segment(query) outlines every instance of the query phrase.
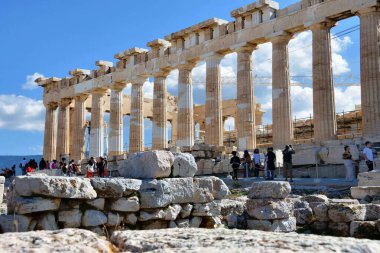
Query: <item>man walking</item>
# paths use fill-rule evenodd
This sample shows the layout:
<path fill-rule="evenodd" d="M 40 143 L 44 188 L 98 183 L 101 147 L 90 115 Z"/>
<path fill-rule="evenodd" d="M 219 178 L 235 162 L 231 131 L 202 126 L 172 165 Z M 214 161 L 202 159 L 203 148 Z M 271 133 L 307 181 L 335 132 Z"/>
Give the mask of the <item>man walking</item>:
<path fill-rule="evenodd" d="M 288 180 L 288 176 L 290 178 L 290 182 L 293 182 L 292 162 L 292 155 L 296 153 L 295 152 L 291 145 L 286 145 L 284 150 L 283 151 L 283 162 L 285 178 L 286 182 Z"/>
<path fill-rule="evenodd" d="M 363 152 L 364 158 L 368 168 L 368 171 L 373 171 L 374 169 L 374 159 L 373 152 L 371 148 L 372 148 L 372 143 L 368 141 L 365 144 L 365 149 L 364 147 Z"/>

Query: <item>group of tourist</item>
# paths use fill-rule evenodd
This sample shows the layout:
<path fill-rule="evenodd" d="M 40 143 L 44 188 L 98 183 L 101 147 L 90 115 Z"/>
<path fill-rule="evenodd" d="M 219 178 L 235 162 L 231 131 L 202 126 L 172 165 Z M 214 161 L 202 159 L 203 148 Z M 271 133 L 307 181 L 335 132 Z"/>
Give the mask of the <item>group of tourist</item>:
<path fill-rule="evenodd" d="M 374 154 L 372 149 L 372 145 L 374 145 L 369 141 L 368 140 L 365 144 L 365 148 L 363 150 L 362 155 L 358 155 L 357 157 L 354 157 L 351 152 L 351 150 L 349 146 L 345 146 L 344 148 L 344 152 L 342 156 L 346 170 L 346 180 L 351 181 L 358 177 L 359 171 L 359 165 L 361 160 L 364 160 L 367 166 L 369 172 L 374 170 Z"/>
<path fill-rule="evenodd" d="M 252 157 L 248 150 L 245 150 L 242 159 L 238 156 L 236 151 L 232 152 L 233 157 L 231 158 L 230 163 L 233 169 L 233 180 L 238 180 L 238 172 L 239 168 L 244 168 L 244 177 L 254 177 L 259 178 L 260 171 L 266 171 L 266 180 L 274 180 L 275 173 L 276 167 L 276 155 L 274 151 L 273 147 L 269 147 L 264 155 L 264 165 L 262 165 L 260 153 L 260 149 L 255 149 Z M 295 154 L 295 150 L 293 149 L 292 145 L 286 145 L 283 151 L 283 159 L 284 169 L 286 180 L 290 179 L 290 182 L 293 182 L 292 163 L 292 155 Z"/>
<path fill-rule="evenodd" d="M 96 160 L 93 158 L 95 157 L 91 157 L 87 164 L 86 169 L 86 177 L 90 178 L 94 177 L 95 170 L 97 173 L 98 177 L 104 177 L 108 176 L 108 163 L 106 158 L 104 157 L 99 157 L 99 161 L 97 163 Z"/>

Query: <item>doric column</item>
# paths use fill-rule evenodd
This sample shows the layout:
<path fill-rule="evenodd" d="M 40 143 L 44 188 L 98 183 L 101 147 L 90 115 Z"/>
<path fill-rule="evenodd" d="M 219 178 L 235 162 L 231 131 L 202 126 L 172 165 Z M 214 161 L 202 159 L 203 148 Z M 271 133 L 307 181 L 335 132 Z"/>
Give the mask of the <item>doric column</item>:
<path fill-rule="evenodd" d="M 152 132 L 152 148 L 156 150 L 164 149 L 168 147 L 167 128 L 167 95 L 166 80 L 168 73 L 158 73 L 154 75 L 154 88 L 153 109 Z"/>
<path fill-rule="evenodd" d="M 173 117 L 171 121 L 171 144 L 175 144 L 177 143 L 178 129 L 177 130 L 178 126 L 178 112 L 174 111 L 173 113 Z"/>
<path fill-rule="evenodd" d="M 57 104 L 53 103 L 52 104 L 48 104 L 46 105 L 45 124 L 44 141 L 43 154 L 44 159 L 47 160 L 52 161 L 52 160 L 56 159 L 56 135 L 57 131 L 56 118 L 56 114 Z"/>
<path fill-rule="evenodd" d="M 111 91 L 110 108 L 110 119 L 109 140 L 109 156 L 115 156 L 123 154 L 123 97 L 123 93 L 124 85 L 119 85 L 121 86 L 116 86 L 112 87 Z"/>
<path fill-rule="evenodd" d="M 237 49 L 237 114 L 236 123 L 238 146 L 239 150 L 254 149 L 256 145 L 255 120 L 255 102 L 253 81 L 252 72 L 252 53 L 255 48 L 256 47 L 247 45 Z"/>
<path fill-rule="evenodd" d="M 220 63 L 224 56 L 219 54 L 212 54 L 206 58 L 206 95 L 205 118 L 206 124 L 205 143 L 210 145 L 223 146 L 223 131 L 222 108 L 221 79 L 220 68 Z"/>
<path fill-rule="evenodd" d="M 289 65 L 288 44 L 292 36 L 290 35 L 280 35 L 282 36 L 275 37 L 271 40 L 273 48 L 272 49 L 272 119 L 273 123 L 272 127 L 273 141 L 273 146 L 276 148 L 283 148 L 284 145 L 293 143 L 293 132 L 292 111 L 291 107 L 290 82 Z"/>
<path fill-rule="evenodd" d="M 75 97 L 74 117 L 73 122 L 73 140 L 71 156 L 74 161 L 79 161 L 84 159 L 85 157 L 85 149 L 86 127 L 86 120 L 85 115 L 86 117 L 85 102 L 89 96 L 85 94 L 79 96 Z"/>
<path fill-rule="evenodd" d="M 143 85 L 146 79 L 142 79 L 144 80 L 139 80 L 132 84 L 131 97 L 131 103 L 130 126 L 130 136 L 129 149 L 129 153 L 144 151 L 144 104 Z"/>
<path fill-rule="evenodd" d="M 92 93 L 92 101 L 91 114 L 90 137 L 90 149 L 89 153 L 90 157 L 96 158 L 102 156 L 104 151 L 103 139 L 104 135 L 103 136 L 104 126 L 104 102 L 105 90 L 97 90 Z"/>
<path fill-rule="evenodd" d="M 358 13 L 360 17 L 361 26 L 360 33 L 360 37 L 361 48 L 360 52 L 361 60 L 361 98 L 362 120 L 362 129 L 363 137 L 367 138 L 380 137 L 380 57 L 380 7 L 373 7 L 362 10 L 359 10 Z"/>
<path fill-rule="evenodd" d="M 176 146 L 194 146 L 194 118 L 193 97 L 193 93 L 192 76 L 191 72 L 195 65 L 190 63 L 179 66 L 178 89 L 178 101 L 177 105 L 178 111 L 178 116 L 176 124 L 172 124 L 173 128 L 177 127 L 177 135 Z"/>
<path fill-rule="evenodd" d="M 332 65 L 331 44 L 331 37 L 330 30 L 335 24 L 335 22 L 324 22 L 313 25 L 311 28 L 313 36 L 313 106 L 314 138 L 315 142 L 319 142 L 324 141 L 336 139 L 337 129 L 333 79 Z"/>
<path fill-rule="evenodd" d="M 66 157 L 66 159 L 69 155 L 69 127 L 70 123 L 69 119 L 70 105 L 72 101 L 71 99 L 63 99 L 59 102 L 58 119 L 58 130 L 57 137 L 56 158 L 57 160 L 61 160 L 61 158 Z"/>

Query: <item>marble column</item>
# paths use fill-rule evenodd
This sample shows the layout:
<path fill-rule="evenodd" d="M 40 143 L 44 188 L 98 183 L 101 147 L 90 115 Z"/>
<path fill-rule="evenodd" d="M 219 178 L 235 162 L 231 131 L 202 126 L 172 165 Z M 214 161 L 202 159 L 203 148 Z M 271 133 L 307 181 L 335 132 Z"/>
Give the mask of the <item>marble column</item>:
<path fill-rule="evenodd" d="M 335 22 L 324 22 L 313 25 L 311 28 L 313 36 L 313 109 L 314 135 L 314 141 L 318 142 L 336 139 L 337 129 L 335 103 L 332 66 L 331 43 L 331 35 L 330 30 L 335 24 Z"/>
<path fill-rule="evenodd" d="M 86 129 L 87 125 L 86 124 L 86 112 L 85 103 L 88 97 L 88 95 L 84 94 L 79 96 L 75 97 L 75 101 L 74 116 L 73 122 L 74 126 L 72 130 L 73 132 L 73 141 L 71 155 L 75 162 L 85 159 L 85 149 Z"/>
<path fill-rule="evenodd" d="M 70 112 L 70 105 L 72 101 L 71 99 L 63 99 L 59 102 L 58 117 L 58 123 L 57 140 L 56 155 L 56 159 L 60 161 L 63 157 L 67 158 L 69 155 L 69 130 L 70 122 L 69 118 Z"/>
<path fill-rule="evenodd" d="M 362 120 L 362 133 L 364 138 L 372 139 L 375 137 L 380 137 L 380 59 L 379 61 L 380 53 L 380 7 L 373 7 L 358 11 L 360 18 L 360 38 L 361 48 L 360 52 L 361 60 L 361 98 Z"/>
<path fill-rule="evenodd" d="M 56 137 L 57 133 L 56 114 L 57 104 L 53 103 L 54 104 L 48 104 L 46 105 L 45 124 L 44 141 L 43 154 L 44 159 L 50 161 L 56 159 Z"/>
<path fill-rule="evenodd" d="M 186 64 L 179 67 L 178 88 L 178 101 L 177 106 L 178 110 L 177 131 L 177 135 L 176 146 L 194 146 L 194 122 L 193 93 L 192 76 L 191 72 L 195 65 L 193 64 Z"/>
<path fill-rule="evenodd" d="M 154 89 L 153 108 L 152 131 L 152 149 L 157 150 L 164 149 L 168 147 L 167 129 L 167 90 L 166 83 L 167 73 L 158 73 L 154 75 Z"/>
<path fill-rule="evenodd" d="M 276 148 L 282 148 L 288 144 L 292 144 L 294 138 L 293 129 L 292 111 L 290 90 L 291 88 L 289 69 L 288 43 L 292 37 L 291 35 L 280 35 L 282 36 L 275 37 L 271 40 L 272 44 L 272 117 L 273 125 L 272 123 L 273 146 Z"/>
<path fill-rule="evenodd" d="M 89 156 L 96 158 L 103 156 L 104 150 L 103 138 L 104 136 L 104 113 L 105 109 L 104 106 L 104 102 L 105 90 L 100 90 L 98 91 L 94 91 L 92 94 L 91 120 L 90 131 L 90 145 Z"/>
<path fill-rule="evenodd" d="M 237 115 L 235 127 L 237 131 L 238 149 L 241 150 L 250 149 L 254 149 L 256 146 L 255 119 L 255 104 L 254 89 L 252 71 L 252 53 L 255 48 L 254 46 L 245 46 L 237 49 Z"/>
<path fill-rule="evenodd" d="M 138 81 L 132 84 L 131 97 L 131 103 L 130 126 L 130 134 L 129 153 L 139 152 L 144 151 L 144 102 L 143 85 L 146 80 L 142 81 Z"/>
<path fill-rule="evenodd" d="M 111 88 L 110 109 L 110 118 L 109 141 L 109 151 L 108 156 L 116 156 L 120 155 L 124 153 L 123 148 L 123 90 L 125 86 L 121 85 L 122 86 L 115 86 Z"/>
<path fill-rule="evenodd" d="M 214 54 L 206 57 L 206 94 L 205 117 L 206 124 L 205 143 L 208 144 L 218 146 L 223 146 L 223 130 L 222 107 L 221 80 L 220 63 L 224 56 L 219 54 Z"/>

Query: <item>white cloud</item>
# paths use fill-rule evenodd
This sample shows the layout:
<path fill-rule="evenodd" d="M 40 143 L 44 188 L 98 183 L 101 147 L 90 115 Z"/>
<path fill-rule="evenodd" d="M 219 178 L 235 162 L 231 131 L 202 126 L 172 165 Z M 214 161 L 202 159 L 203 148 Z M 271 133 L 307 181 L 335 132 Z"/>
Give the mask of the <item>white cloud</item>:
<path fill-rule="evenodd" d="M 5 129 L 14 130 L 37 131 L 44 131 L 44 125 L 45 109 L 42 101 L 29 98 L 23 96 L 11 95 L 0 95 L 0 128 Z"/>
<path fill-rule="evenodd" d="M 27 75 L 26 80 L 26 82 L 22 85 L 22 89 L 27 90 L 33 90 L 37 88 L 38 88 L 38 84 L 34 81 L 38 78 L 43 77 L 45 76 L 41 74 L 36 72 L 37 73 L 35 73 L 31 75 Z"/>
<path fill-rule="evenodd" d="M 234 130 L 235 128 L 235 119 L 232 117 L 230 117 L 226 119 L 224 123 L 224 130 L 228 131 L 230 130 Z"/>

